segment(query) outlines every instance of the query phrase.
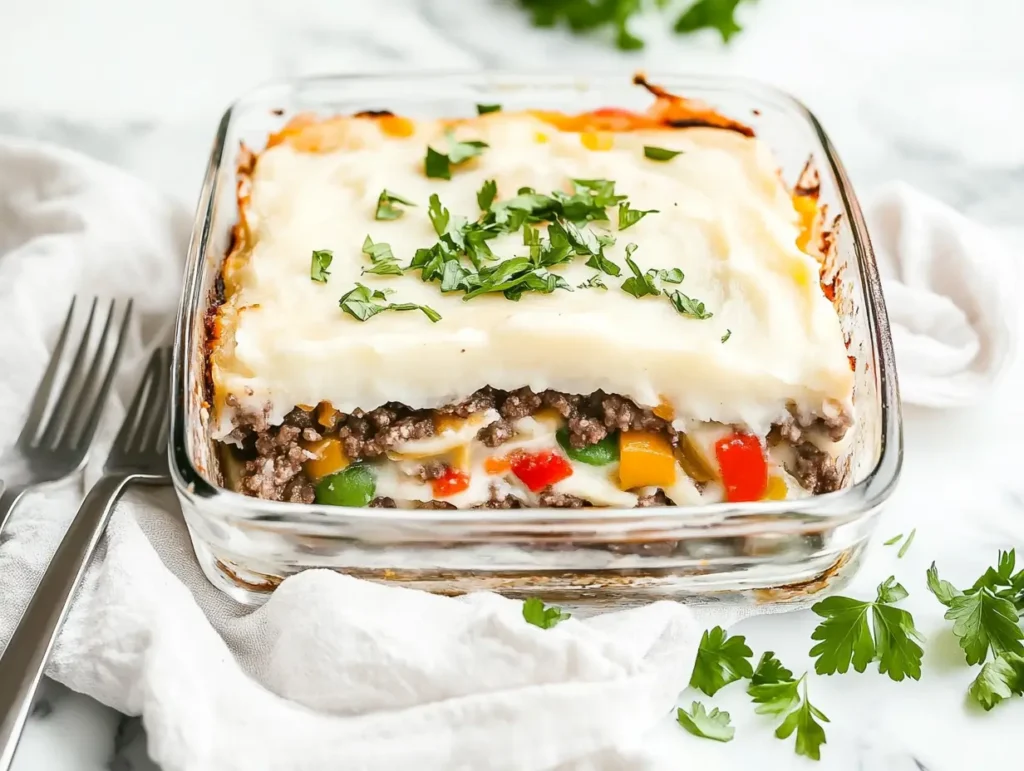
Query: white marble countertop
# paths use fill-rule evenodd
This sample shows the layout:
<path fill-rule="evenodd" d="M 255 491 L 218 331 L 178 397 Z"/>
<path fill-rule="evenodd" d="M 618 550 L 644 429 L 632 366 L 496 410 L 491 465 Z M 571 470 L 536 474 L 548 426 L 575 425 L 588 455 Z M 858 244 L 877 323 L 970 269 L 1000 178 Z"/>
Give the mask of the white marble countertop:
<path fill-rule="evenodd" d="M 991 226 L 1021 250 L 1024 245 L 1024 55 L 1024 4 L 1017 0 L 828 0 L 761 0 L 740 14 L 748 29 L 725 49 L 713 33 L 686 39 L 672 37 L 656 17 L 645 18 L 640 28 L 650 44 L 641 54 L 622 54 L 603 41 L 531 28 L 523 14 L 502 0 L 378 0 L 372 3 L 322 0 L 137 3 L 132 0 L 39 0 L 8 7 L 0 35 L 0 132 L 52 140 L 130 170 L 192 205 L 220 113 L 234 96 L 266 79 L 318 72 L 459 68 L 717 72 L 753 76 L 780 86 L 804 100 L 827 127 L 862 195 L 884 181 L 902 178 Z M 987 713 L 965 704 L 966 687 L 975 674 L 966 667 L 939 606 L 925 591 L 924 572 L 933 559 L 956 581 L 970 581 L 994 560 L 998 548 L 1024 547 L 1024 494 L 1019 437 L 1024 435 L 1024 362 L 1016 357 L 999 387 L 979 406 L 951 412 L 907 408 L 904 478 L 881 523 L 883 537 L 917 528 L 916 542 L 902 561 L 893 549 L 875 548 L 848 594 L 863 596 L 893 572 L 912 594 L 905 604 L 929 639 L 921 682 L 894 683 L 876 673 L 813 678 L 813 701 L 832 718 L 819 768 L 837 771 L 959 771 L 985 768 L 1009 757 L 1024 714 L 1021 698 Z M 49 683 L 25 736 L 16 764 L 18 771 L 149 770 L 140 720 L 122 717 L 90 700 Z M 739 689 L 728 689 L 713 701 L 732 712 L 738 738 L 728 746 L 694 739 L 669 723 L 652 740 L 665 756 L 708 768 L 810 768 L 753 713 Z M 772 649 L 797 672 L 807 666 L 814 615 L 803 612 L 748 620 L 737 627 L 755 650 Z"/>

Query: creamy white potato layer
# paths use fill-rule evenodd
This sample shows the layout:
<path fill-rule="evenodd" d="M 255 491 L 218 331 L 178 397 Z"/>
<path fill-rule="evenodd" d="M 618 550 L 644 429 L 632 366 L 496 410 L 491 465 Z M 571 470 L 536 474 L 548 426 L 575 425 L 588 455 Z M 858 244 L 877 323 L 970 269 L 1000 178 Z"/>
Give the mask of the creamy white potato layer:
<path fill-rule="evenodd" d="M 485 385 L 510 390 L 525 386 L 586 395 L 600 389 L 649 406 L 668 405 L 681 429 L 706 420 L 741 425 L 762 438 L 792 402 L 804 414 L 820 414 L 850 405 L 853 380 L 838 316 L 819 286 L 819 263 L 798 248 L 799 220 L 769 150 L 757 139 L 715 128 L 647 130 L 602 135 L 597 145 L 579 133 L 562 131 L 530 115 L 496 113 L 457 124 L 455 137 L 489 144 L 480 156 L 453 168 L 450 182 L 424 176 L 426 146 L 445 149 L 444 125 L 434 121 L 416 122 L 411 137 L 388 136 L 372 119 L 347 120 L 339 148 L 325 153 L 299 152 L 285 142 L 259 154 L 245 211 L 250 247 L 226 267 L 227 300 L 220 310 L 220 335 L 210 357 L 215 394 L 214 437 L 226 438 L 240 413 L 266 414 L 270 424 L 278 424 L 294 406 L 328 402 L 343 413 L 395 401 L 417 409 L 453 403 Z M 426 211 L 433 192 L 453 214 L 478 217 L 477 193 L 485 180 L 496 180 L 498 200 L 512 198 L 520 187 L 571 192 L 573 178 L 612 180 L 633 209 L 657 210 L 621 233 L 612 207 L 609 222 L 590 223 L 591 230 L 616 237 L 604 254 L 624 270 L 619 278 L 601 274 L 608 290 L 576 287 L 599 272 L 585 265 L 585 256 L 551 269 L 574 289 L 546 294 L 528 292 L 516 303 L 498 294 L 464 300 L 462 293 L 443 294 L 412 270 L 401 276 L 362 275 L 371 262 L 361 250 L 365 237 L 388 244 L 401 266 L 438 240 Z M 703 302 L 711 319 L 682 316 L 664 296 L 637 298 L 619 289 L 626 276 L 625 247 L 636 243 L 633 258 L 642 270 L 679 268 L 685 277 L 680 285 L 662 285 Z M 388 302 L 430 305 L 442 318 L 434 324 L 419 312 L 385 312 L 361 322 L 339 309 L 339 298 L 358 282 L 374 289 L 393 289 Z M 398 220 L 375 220 L 378 197 L 385 188 L 415 203 Z M 488 242 L 499 259 L 527 253 L 520 232 Z M 334 257 L 325 283 L 310 280 L 311 252 L 330 249 Z M 644 158 L 645 144 L 683 152 L 666 163 Z"/>

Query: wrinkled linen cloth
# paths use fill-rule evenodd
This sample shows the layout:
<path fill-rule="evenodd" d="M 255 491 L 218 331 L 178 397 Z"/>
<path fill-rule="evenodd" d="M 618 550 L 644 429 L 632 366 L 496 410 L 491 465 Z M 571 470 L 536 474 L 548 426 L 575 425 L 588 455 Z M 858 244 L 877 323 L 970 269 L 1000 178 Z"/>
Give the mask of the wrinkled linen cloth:
<path fill-rule="evenodd" d="M 739 611 L 664 602 L 539 629 L 523 622 L 520 603 L 487 593 L 452 599 L 366 582 L 326 571 L 308 571 L 285 581 L 264 607 L 255 610 L 237 605 L 208 584 L 196 563 L 174 494 L 165 489 L 131 491 L 122 499 L 56 647 L 48 675 L 125 713 L 143 715 L 151 756 L 166 771 L 461 769 L 636 768 L 631 746 L 670 711 L 687 682 L 702 629 L 739 620 Z M 0 451 L 14 441 L 72 294 L 134 297 L 137 309 L 116 394 L 106 412 L 99 440 L 82 480 L 32 495 L 18 508 L 0 544 L 0 645 L 5 644 L 86 488 L 94 480 L 151 347 L 168 341 L 192 216 L 126 174 L 58 148 L 0 139 Z M 986 230 L 904 184 L 892 184 L 867 199 L 867 214 L 884 280 L 904 400 L 936 407 L 964 405 L 981 396 L 999 373 L 1011 344 L 1011 260 Z"/>

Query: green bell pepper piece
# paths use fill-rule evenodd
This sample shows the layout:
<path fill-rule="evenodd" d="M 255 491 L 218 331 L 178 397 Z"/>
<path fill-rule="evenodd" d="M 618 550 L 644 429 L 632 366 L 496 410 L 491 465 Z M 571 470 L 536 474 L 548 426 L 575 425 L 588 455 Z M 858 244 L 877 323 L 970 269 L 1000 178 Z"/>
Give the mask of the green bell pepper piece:
<path fill-rule="evenodd" d="M 606 465 L 619 459 L 619 445 L 617 432 L 613 432 L 597 443 L 580 449 L 574 448 L 569 441 L 568 429 L 564 427 L 557 431 L 556 436 L 558 442 L 570 459 L 591 465 L 599 466 Z"/>
<path fill-rule="evenodd" d="M 367 465 L 357 464 L 348 467 L 341 471 L 322 478 L 315 486 L 315 499 L 317 503 L 330 505 L 356 507 L 364 507 L 374 498 L 376 489 L 376 480 L 373 472 Z"/>

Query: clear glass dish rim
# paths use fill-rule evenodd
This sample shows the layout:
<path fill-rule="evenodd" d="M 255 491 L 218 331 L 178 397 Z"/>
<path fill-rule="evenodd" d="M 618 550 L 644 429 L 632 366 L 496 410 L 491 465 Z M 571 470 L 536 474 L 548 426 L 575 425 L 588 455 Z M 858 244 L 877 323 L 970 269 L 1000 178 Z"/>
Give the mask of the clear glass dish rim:
<path fill-rule="evenodd" d="M 749 78 L 657 71 L 646 73 L 650 83 L 671 83 L 674 89 L 696 88 L 715 89 L 778 103 L 802 117 L 813 130 L 830 171 L 851 230 L 856 261 L 863 285 L 881 407 L 878 463 L 861 481 L 831 494 L 775 502 L 719 503 L 698 507 L 653 507 L 638 509 L 606 509 L 418 510 L 355 508 L 270 501 L 248 496 L 210 484 L 194 466 L 188 453 L 188 364 L 195 314 L 206 311 L 201 293 L 202 255 L 212 232 L 213 203 L 231 121 L 237 111 L 251 101 L 267 98 L 274 90 L 310 86 L 338 86 L 355 82 L 454 82 L 484 88 L 559 89 L 586 87 L 590 89 L 621 88 L 626 77 L 622 71 L 606 71 L 584 76 L 521 72 L 440 71 L 330 74 L 273 81 L 252 89 L 230 105 L 220 120 L 201 189 L 187 255 L 182 293 L 176 319 L 172 366 L 171 430 L 168 438 L 171 478 L 177 493 L 201 510 L 215 506 L 221 514 L 227 508 L 232 519 L 282 526 L 297 525 L 327 528 L 362 522 L 413 526 L 419 529 L 458 527 L 534 528 L 550 532 L 551 526 L 630 524 L 634 529 L 693 526 L 706 534 L 709 528 L 765 532 L 801 531 L 857 519 L 877 509 L 890 495 L 900 475 L 903 447 L 902 417 L 890 328 L 879 275 L 864 216 L 847 173 L 821 123 L 802 102 L 778 88 Z M 756 514 L 757 519 L 738 529 L 739 521 Z"/>

